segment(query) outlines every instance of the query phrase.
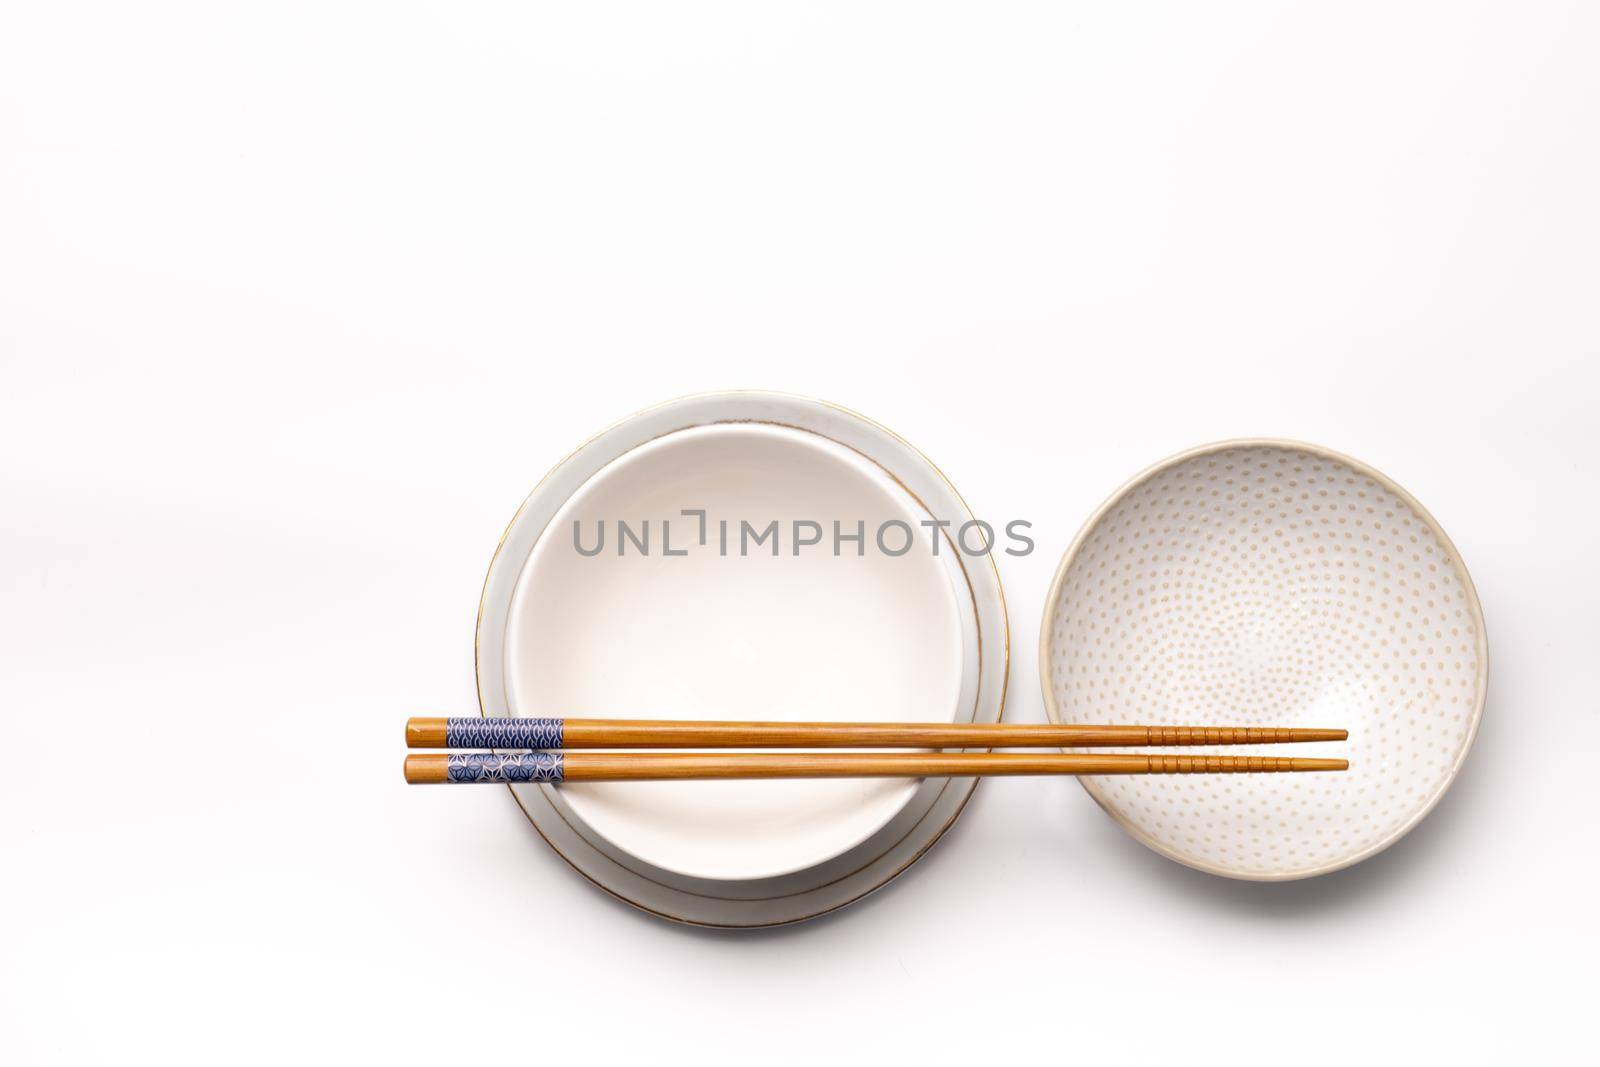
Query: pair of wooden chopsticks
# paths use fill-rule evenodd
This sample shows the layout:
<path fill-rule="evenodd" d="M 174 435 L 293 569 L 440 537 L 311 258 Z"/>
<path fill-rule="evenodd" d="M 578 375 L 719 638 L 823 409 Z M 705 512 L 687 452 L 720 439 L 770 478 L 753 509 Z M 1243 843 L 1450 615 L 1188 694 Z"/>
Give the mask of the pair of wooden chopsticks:
<path fill-rule="evenodd" d="M 1344 771 L 1347 760 L 1286 757 L 1142 754 L 986 753 L 730 753 L 586 752 L 582 749 L 680 748 L 1093 747 L 1273 744 L 1346 740 L 1348 732 L 1340 729 L 935 723 L 811 723 L 464 717 L 409 719 L 406 729 L 407 747 L 470 750 L 406 756 L 404 777 L 411 783 L 618 781 L 622 780 L 1231 773 Z"/>

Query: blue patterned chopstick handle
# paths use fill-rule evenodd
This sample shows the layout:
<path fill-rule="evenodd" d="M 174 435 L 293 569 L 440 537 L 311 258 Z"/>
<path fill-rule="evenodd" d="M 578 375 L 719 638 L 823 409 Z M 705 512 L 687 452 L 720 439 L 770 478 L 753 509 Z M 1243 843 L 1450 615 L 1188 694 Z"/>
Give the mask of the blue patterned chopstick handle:
<path fill-rule="evenodd" d="M 489 753 L 452 753 L 448 755 L 447 775 L 450 783 L 490 782 L 559 782 L 563 780 L 563 754 L 558 752 L 528 752 L 507 754 Z"/>
<path fill-rule="evenodd" d="M 563 718 L 469 717 L 452 717 L 447 720 L 446 747 L 456 748 L 503 749 L 560 749 L 563 743 Z"/>

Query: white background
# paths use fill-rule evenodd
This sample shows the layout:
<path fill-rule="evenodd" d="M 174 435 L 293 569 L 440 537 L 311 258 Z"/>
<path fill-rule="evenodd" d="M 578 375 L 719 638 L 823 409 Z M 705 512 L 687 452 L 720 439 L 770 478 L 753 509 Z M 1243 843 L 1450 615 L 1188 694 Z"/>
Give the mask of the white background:
<path fill-rule="evenodd" d="M 1600 286 L 1600 9 L 1585 3 L 580 4 L 76 3 L 10 2 L 0 14 L 0 864 L 0 1017 L 9 1062 L 278 1057 L 559 1061 L 885 1058 L 1289 1060 L 1577 1048 L 1595 991 L 1600 650 L 1594 541 Z M 784 389 L 835 400 L 882 420 L 927 451 L 984 517 L 1034 521 L 1038 552 L 999 560 L 1014 627 L 1010 719 L 1042 720 L 1034 643 L 1049 575 L 1081 520 L 1128 475 L 1172 451 L 1221 436 L 1284 435 L 1324 443 L 1373 463 L 1420 497 L 1455 540 L 1478 582 L 1490 631 L 1492 691 L 1479 742 L 1450 796 L 1414 834 L 1361 867 L 1301 884 L 1233 884 L 1166 862 L 1125 837 L 1072 781 L 991 781 L 934 851 L 888 889 L 825 920 L 745 936 L 675 928 L 604 897 L 544 848 L 503 790 L 407 790 L 399 776 L 401 720 L 419 709 L 473 709 L 472 628 L 483 572 L 506 519 L 543 472 L 591 432 L 652 401 L 727 386 Z"/>

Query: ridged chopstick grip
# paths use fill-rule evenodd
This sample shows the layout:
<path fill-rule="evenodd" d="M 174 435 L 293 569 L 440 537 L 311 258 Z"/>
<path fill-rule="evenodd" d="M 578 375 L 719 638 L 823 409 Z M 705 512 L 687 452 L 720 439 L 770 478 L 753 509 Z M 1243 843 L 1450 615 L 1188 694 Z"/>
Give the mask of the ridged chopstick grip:
<path fill-rule="evenodd" d="M 488 717 L 414 717 L 407 722 L 406 739 L 410 748 L 515 749 L 782 747 L 1020 747 L 1031 746 L 1092 747 L 1269 744 L 1345 740 L 1346 730 L 1278 727 L 1227 727 L 1055 724 L 750 722 Z"/>
<path fill-rule="evenodd" d="M 1128 754 L 939 753 L 617 753 L 535 752 L 527 753 L 461 753 L 410 755 L 405 760 L 405 779 L 411 783 L 489 783 L 646 780 L 990 776 L 1011 775 L 1262 773 L 1340 771 L 1348 768 L 1347 760 L 1292 757 Z"/>

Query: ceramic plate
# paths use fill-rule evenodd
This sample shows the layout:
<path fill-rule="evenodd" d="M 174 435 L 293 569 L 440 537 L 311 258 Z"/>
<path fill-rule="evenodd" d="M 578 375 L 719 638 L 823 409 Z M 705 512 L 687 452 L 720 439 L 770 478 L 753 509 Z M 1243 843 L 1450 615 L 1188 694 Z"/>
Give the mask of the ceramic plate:
<path fill-rule="evenodd" d="M 1136 722 L 1345 727 L 1351 734 L 1345 745 L 1273 746 L 1272 754 L 1348 756 L 1352 768 L 1343 774 L 1081 778 L 1088 792 L 1136 838 L 1162 854 L 1198 869 L 1241 879 L 1298 879 L 1347 867 L 1386 848 L 1419 822 L 1446 792 L 1472 744 L 1486 699 L 1487 648 L 1481 608 L 1466 569 L 1444 531 L 1411 495 L 1367 465 L 1322 448 L 1294 442 L 1250 440 L 1206 445 L 1162 462 L 1124 485 L 1089 521 L 1065 554 L 1046 604 L 1040 654 L 1048 716 L 1060 723 Z"/>
<path fill-rule="evenodd" d="M 921 455 L 882 427 L 832 405 L 774 394 L 734 393 L 687 398 L 638 414 L 596 437 L 553 471 L 517 512 L 491 565 L 479 618 L 478 679 L 483 712 L 524 716 L 998 721 L 1006 682 L 1007 622 L 993 561 L 959 553 L 932 523 L 950 520 L 952 531 L 971 517 L 951 487 Z M 767 925 L 807 918 L 856 899 L 905 869 L 952 822 L 974 785 L 971 779 L 614 783 L 519 785 L 512 790 L 540 833 L 579 871 L 624 900 L 671 919 L 714 925 Z"/>

